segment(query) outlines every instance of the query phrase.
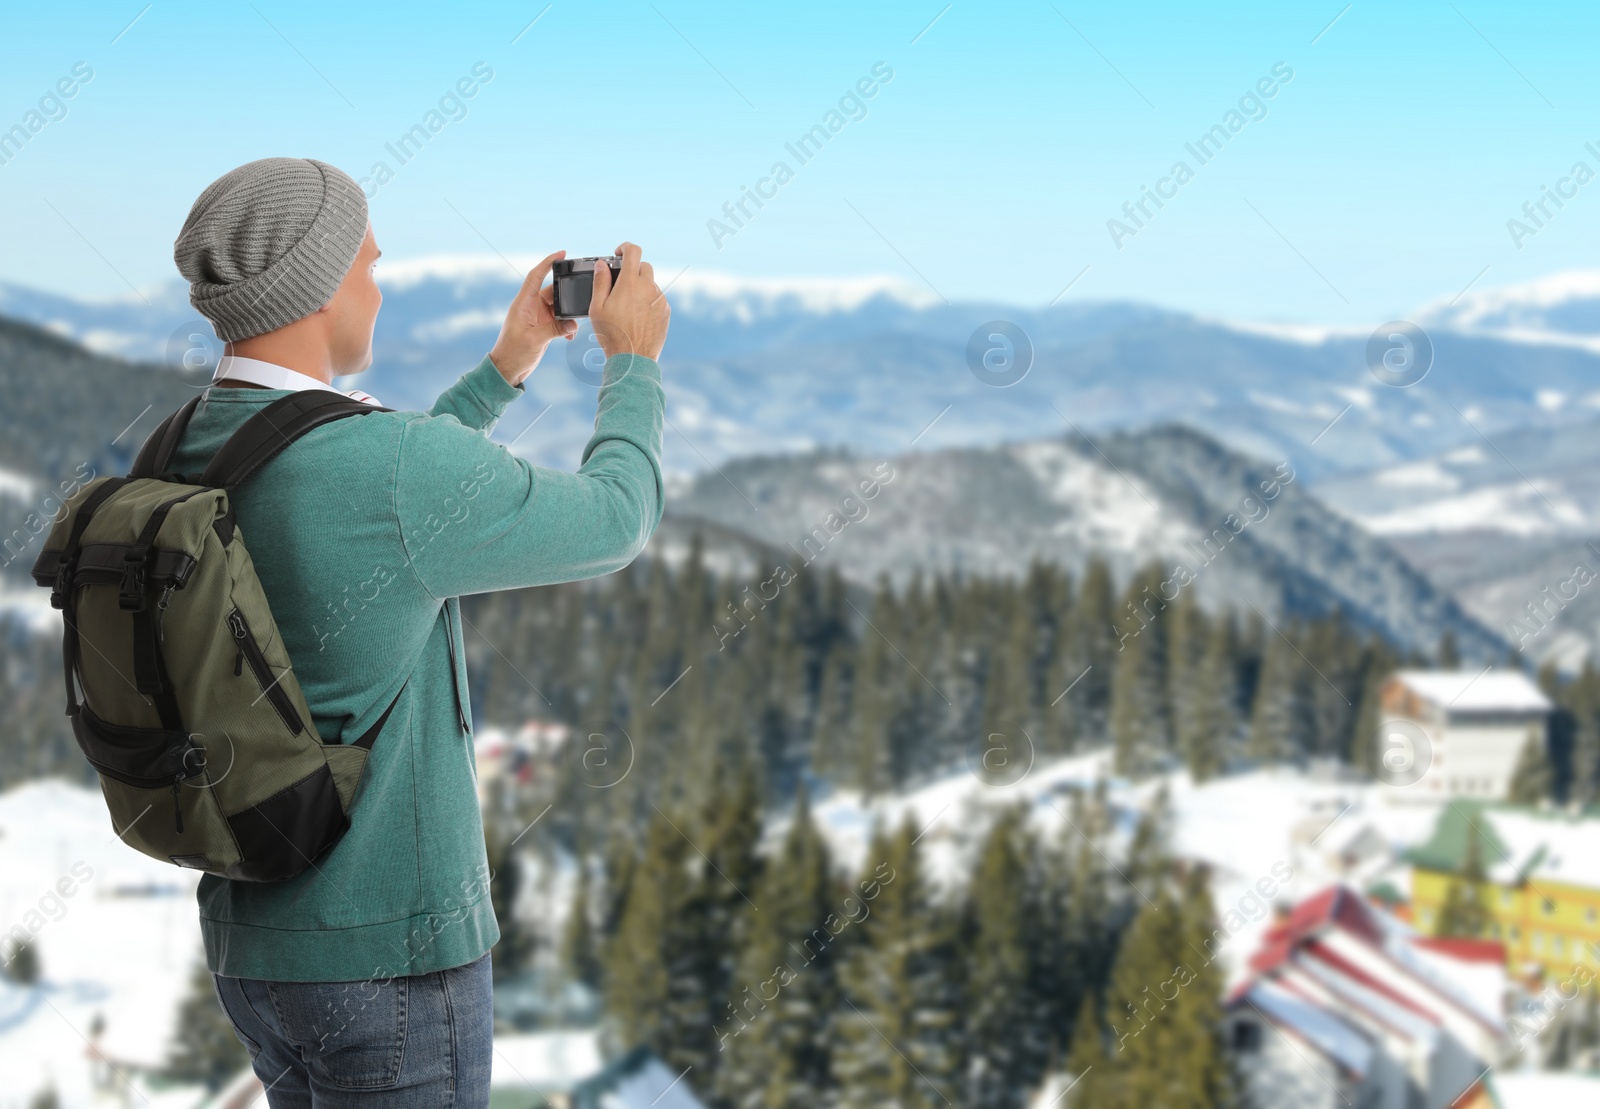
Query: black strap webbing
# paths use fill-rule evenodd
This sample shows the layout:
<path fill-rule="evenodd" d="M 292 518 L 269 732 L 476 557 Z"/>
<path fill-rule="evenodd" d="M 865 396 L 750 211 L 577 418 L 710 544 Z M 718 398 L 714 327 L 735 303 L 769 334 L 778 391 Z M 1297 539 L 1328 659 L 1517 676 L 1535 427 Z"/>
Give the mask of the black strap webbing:
<path fill-rule="evenodd" d="M 151 478 L 166 471 L 172 456 L 201 398 L 197 394 L 159 424 L 146 440 L 139 452 L 129 473 L 129 478 Z"/>
<path fill-rule="evenodd" d="M 404 693 L 407 683 L 402 684 L 402 689 L 384 712 L 371 727 L 352 743 L 355 746 L 371 750 L 382 728 L 387 721 L 397 705 L 400 698 Z"/>
<path fill-rule="evenodd" d="M 72 578 L 84 531 L 100 506 L 129 480 L 121 476 L 108 479 L 84 500 L 79 507 L 70 533 L 59 560 L 56 580 L 52 595 L 52 604 L 63 611 L 63 664 L 68 716 L 76 712 L 78 703 L 75 682 L 77 674 L 79 635 L 76 623 L 75 588 Z"/>
<path fill-rule="evenodd" d="M 321 390 L 301 390 L 274 402 L 252 416 L 218 451 L 199 479 L 199 485 L 233 490 L 302 435 L 323 424 L 343 418 L 391 409 L 366 404 L 334 392 Z"/>

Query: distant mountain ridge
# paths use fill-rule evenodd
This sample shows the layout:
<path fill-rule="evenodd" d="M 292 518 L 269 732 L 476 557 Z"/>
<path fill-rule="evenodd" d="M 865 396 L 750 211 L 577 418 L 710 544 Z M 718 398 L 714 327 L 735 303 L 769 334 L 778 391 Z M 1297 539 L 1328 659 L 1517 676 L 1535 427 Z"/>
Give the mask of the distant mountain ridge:
<path fill-rule="evenodd" d="M 1600 418 L 1564 427 L 1522 429 L 1409 463 L 1333 478 L 1318 485 L 1317 492 L 1337 511 L 1385 539 L 1482 622 L 1521 645 L 1529 658 L 1575 667 L 1600 646 L 1600 592 L 1589 580 L 1600 571 Z M 1567 595 L 1552 601 L 1547 590 L 1560 590 Z M 1530 620 L 1529 604 L 1543 615 Z"/>
<path fill-rule="evenodd" d="M 679 555 L 697 525 L 710 524 L 725 538 L 706 542 L 712 564 L 764 577 L 777 566 L 835 568 L 848 580 L 868 588 L 882 575 L 904 586 L 920 572 L 1021 576 L 1035 558 L 1081 572 L 1091 557 L 1106 558 L 1120 582 L 1151 562 L 1168 572 L 1169 601 L 1188 588 L 1207 606 L 1257 612 L 1269 621 L 1342 612 L 1356 625 L 1381 632 L 1407 647 L 1432 652 L 1444 631 L 1454 632 L 1467 658 L 1502 660 L 1506 643 L 1382 542 L 1319 503 L 1291 467 L 1250 459 L 1189 428 L 1169 425 L 1141 431 L 902 454 L 887 458 L 824 450 L 796 457 L 764 456 L 734 460 L 700 476 L 670 500 L 664 544 Z"/>
<path fill-rule="evenodd" d="M 1546 305 L 1504 334 L 1481 328 L 1493 303 L 1545 303 L 1553 292 L 1471 294 L 1450 310 L 1419 310 L 1435 346 L 1434 370 L 1419 384 L 1403 390 L 1382 385 L 1366 369 L 1366 336 L 1359 331 L 1214 321 L 1138 303 L 1072 303 L 1042 309 L 983 303 L 946 304 L 919 287 L 884 277 L 750 281 L 692 270 L 658 274 L 675 306 L 666 366 L 670 390 L 668 466 L 685 473 L 759 450 L 801 451 L 833 444 L 892 454 L 911 445 L 950 446 L 1132 428 L 1179 419 L 1251 455 L 1290 459 L 1308 480 L 1421 458 L 1473 442 L 1477 433 L 1567 426 L 1600 409 L 1600 352 L 1532 335 L 1538 326 L 1577 328 L 1585 284 L 1574 277 L 1563 285 L 1576 299 Z M 517 265 L 495 256 L 401 261 L 379 271 L 387 299 L 375 335 L 375 368 L 360 377 L 361 386 L 395 407 L 426 408 L 443 387 L 485 355 L 519 279 Z M 209 334 L 176 283 L 122 301 L 82 302 L 13 286 L 0 286 L 0 314 L 33 322 L 105 353 L 171 365 L 206 354 L 186 337 Z M 593 388 L 567 371 L 568 345 L 558 343 L 528 385 L 529 397 L 507 417 L 502 437 L 542 464 L 571 465 L 591 429 Z M 1033 350 L 1031 370 L 1019 383 L 998 389 L 978 380 L 969 366 L 968 341 L 996 320 L 1020 326 Z"/>

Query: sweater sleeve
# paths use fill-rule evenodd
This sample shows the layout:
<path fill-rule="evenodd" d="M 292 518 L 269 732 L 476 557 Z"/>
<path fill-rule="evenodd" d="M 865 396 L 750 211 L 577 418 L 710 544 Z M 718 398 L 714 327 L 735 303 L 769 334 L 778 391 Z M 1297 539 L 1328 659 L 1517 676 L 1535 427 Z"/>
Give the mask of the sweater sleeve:
<path fill-rule="evenodd" d="M 499 417 L 510 404 L 524 393 L 523 385 L 510 385 L 494 365 L 490 357 L 486 356 L 476 367 L 464 374 L 439 397 L 428 414 L 434 416 L 452 415 L 465 427 L 478 429 L 486 434 L 491 432 Z"/>
<path fill-rule="evenodd" d="M 401 433 L 393 492 L 407 559 L 419 582 L 434 599 L 582 579 L 608 573 L 627 565 L 638 555 L 660 522 L 665 502 L 660 463 L 665 399 L 656 361 L 634 355 L 616 355 L 605 366 L 594 432 L 585 447 L 577 473 L 540 468 L 517 456 L 451 412 L 409 419 Z M 439 400 L 453 399 L 475 371 Z"/>

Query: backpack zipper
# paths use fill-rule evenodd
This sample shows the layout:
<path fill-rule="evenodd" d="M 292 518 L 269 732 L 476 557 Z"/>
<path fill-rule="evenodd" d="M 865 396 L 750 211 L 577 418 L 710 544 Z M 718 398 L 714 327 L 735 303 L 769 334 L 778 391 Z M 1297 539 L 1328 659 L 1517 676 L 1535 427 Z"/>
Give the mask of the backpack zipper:
<path fill-rule="evenodd" d="M 299 735 L 304 726 L 291 698 L 271 672 L 271 668 L 239 609 L 235 607 L 226 618 L 238 645 L 234 674 L 241 675 L 243 664 L 247 662 L 267 698 L 293 733 Z"/>

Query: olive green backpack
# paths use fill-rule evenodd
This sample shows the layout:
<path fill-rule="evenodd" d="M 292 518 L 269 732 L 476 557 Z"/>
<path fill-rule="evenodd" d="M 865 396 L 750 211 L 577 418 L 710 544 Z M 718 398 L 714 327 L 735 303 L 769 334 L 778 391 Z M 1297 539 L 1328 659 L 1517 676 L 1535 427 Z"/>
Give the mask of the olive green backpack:
<path fill-rule="evenodd" d="M 166 419 L 147 439 L 128 475 L 92 481 L 69 501 L 66 515 L 55 524 L 31 572 L 62 614 L 67 711 L 77 742 L 99 779 L 116 834 L 132 847 L 157 859 L 240 881 L 279 881 L 303 871 L 347 831 L 369 753 L 395 702 L 361 738 L 349 743 L 322 743 L 235 519 L 232 497 L 255 472 L 307 431 L 331 421 L 383 410 L 330 391 L 293 392 L 252 416 L 220 449 L 200 476 L 171 473 L 166 467 L 201 397 L 196 397 Z"/>

